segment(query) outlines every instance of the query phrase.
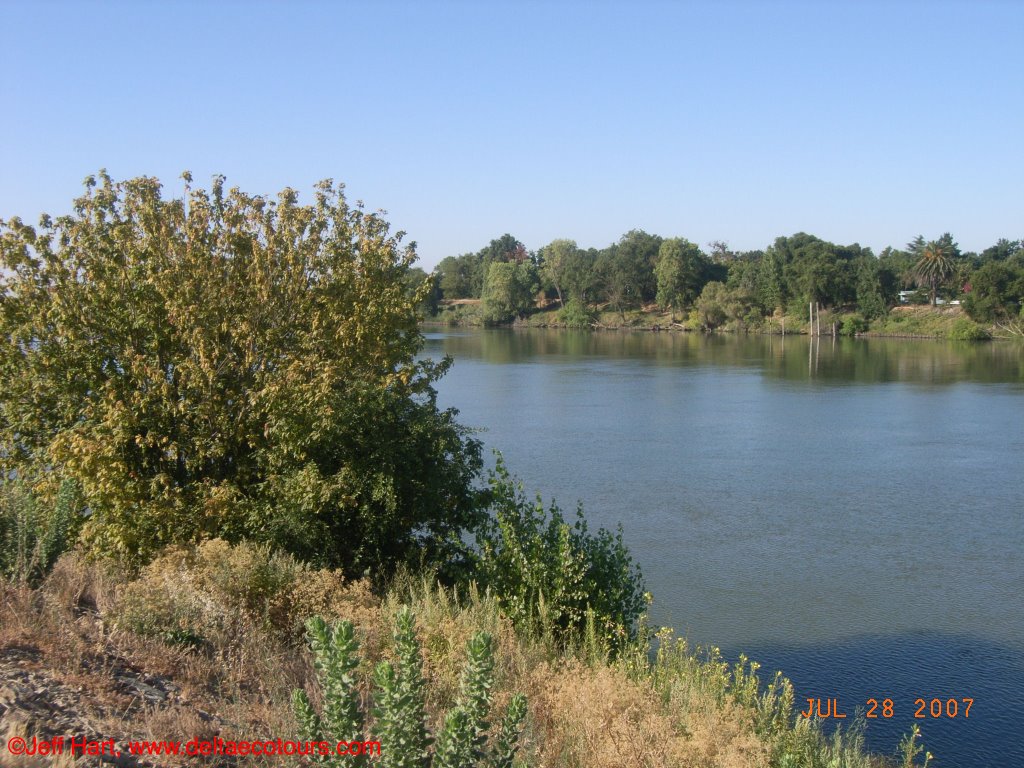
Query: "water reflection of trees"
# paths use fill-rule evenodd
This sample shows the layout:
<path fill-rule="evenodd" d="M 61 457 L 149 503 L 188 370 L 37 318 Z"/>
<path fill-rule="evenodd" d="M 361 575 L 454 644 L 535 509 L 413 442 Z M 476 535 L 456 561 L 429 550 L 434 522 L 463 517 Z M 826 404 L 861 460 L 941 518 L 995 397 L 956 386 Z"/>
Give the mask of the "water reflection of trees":
<path fill-rule="evenodd" d="M 678 366 L 716 365 L 741 368 L 790 382 L 814 382 L 839 385 L 863 383 L 901 382 L 936 385 L 964 382 L 987 383 L 1024 383 L 1024 345 L 1014 342 L 975 343 L 901 339 L 808 338 L 803 336 L 709 335 L 690 333 L 600 332 L 533 329 L 525 330 L 501 330 L 445 335 L 428 346 L 428 353 L 443 353 L 495 363 L 515 363 L 596 358 L 607 360 L 629 360 L 640 364 Z"/>

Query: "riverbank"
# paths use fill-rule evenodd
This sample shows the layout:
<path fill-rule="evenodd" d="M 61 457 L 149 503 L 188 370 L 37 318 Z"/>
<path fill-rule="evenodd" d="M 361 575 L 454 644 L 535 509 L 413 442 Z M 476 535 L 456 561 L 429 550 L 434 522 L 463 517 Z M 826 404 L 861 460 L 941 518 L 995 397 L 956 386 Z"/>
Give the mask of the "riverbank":
<path fill-rule="evenodd" d="M 37 766 L 35 759 L 17 759 L 5 746 L 21 739 L 61 740 L 71 735 L 109 745 L 121 755 L 111 763 L 126 768 L 171 765 L 166 757 L 130 756 L 132 741 L 180 743 L 300 740 L 292 709 L 292 691 L 305 688 L 315 703 L 322 698 L 305 646 L 295 628 L 306 613 L 353 621 L 363 661 L 355 672 L 364 708 L 372 695 L 368 679 L 375 664 L 387 656 L 394 617 L 400 604 L 412 608 L 423 655 L 427 725 L 436 734 L 457 696 L 466 643 L 475 632 L 486 630 L 494 639 L 494 710 L 502 710 L 515 692 L 527 695 L 528 716 L 520 744 L 521 765 L 574 768 L 710 766 L 762 768 L 769 765 L 813 766 L 842 763 L 853 768 L 875 768 L 886 763 L 865 754 L 859 735 L 825 738 L 817 724 L 797 715 L 790 683 L 779 675 L 762 684 L 755 663 L 726 664 L 713 648 L 699 653 L 669 631 L 641 632 L 637 643 L 623 645 L 614 659 L 592 636 L 566 648 L 544 633 L 515 632 L 490 597 L 473 592 L 458 599 L 423 577 L 399 580 L 383 596 L 375 596 L 364 583 L 339 584 L 321 595 L 322 600 L 282 603 L 278 593 L 304 589 L 308 598 L 337 575 L 317 570 L 307 583 L 268 585 L 265 580 L 268 564 L 257 550 L 236 551 L 220 559 L 146 573 L 134 580 L 68 554 L 38 589 L 1 582 L 0 687 L 0 752 L 4 766 Z M 218 621 L 202 624 L 200 637 L 164 632 L 163 621 L 191 616 L 199 607 Z M 298 758 L 247 756 L 244 765 L 259 768 L 304 765 Z M 64 768 L 87 762 L 66 754 L 46 766 Z M 209 764 L 202 757 L 173 758 L 173 766 Z M 260 613 L 263 600 L 289 612 Z"/>
<path fill-rule="evenodd" d="M 815 331 L 820 335 L 960 340 L 975 341 L 1001 337 L 1000 329 L 981 325 L 971 320 L 959 306 L 939 306 L 902 305 L 893 308 L 887 315 L 868 321 L 855 313 L 822 310 Z M 644 308 L 622 311 L 596 309 L 582 321 L 566 322 L 562 310 L 555 308 L 538 309 L 502 327 L 645 331 L 662 332 L 706 332 L 696 314 L 671 313 L 652 305 Z M 777 315 L 770 317 L 727 321 L 713 332 L 809 335 L 812 331 L 809 321 L 796 315 Z M 423 325 L 430 327 L 484 327 L 479 301 L 464 300 L 440 306 L 437 313 L 427 318 Z"/>

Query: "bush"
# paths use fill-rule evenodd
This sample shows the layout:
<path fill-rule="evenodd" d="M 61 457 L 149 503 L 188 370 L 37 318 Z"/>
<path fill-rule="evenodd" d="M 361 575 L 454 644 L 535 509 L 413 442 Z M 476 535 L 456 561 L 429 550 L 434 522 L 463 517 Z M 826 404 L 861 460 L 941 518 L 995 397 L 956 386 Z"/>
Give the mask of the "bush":
<path fill-rule="evenodd" d="M 285 553 L 271 551 L 268 546 L 245 542 L 233 546 L 221 540 L 210 540 L 191 550 L 171 548 L 144 568 L 139 578 L 122 587 L 116 601 L 117 624 L 139 634 L 157 637 L 168 642 L 192 645 L 230 637 L 241 628 L 252 626 L 283 637 L 299 636 L 305 619 L 317 614 L 336 616 L 366 609 L 371 600 L 366 582 L 346 584 L 340 570 L 313 569 Z"/>
<path fill-rule="evenodd" d="M 590 328 L 594 320 L 594 313 L 586 304 L 576 297 L 572 297 L 567 303 L 559 312 L 558 318 L 561 323 L 568 328 Z"/>
<path fill-rule="evenodd" d="M 436 739 L 431 737 L 426 724 L 426 683 L 423 675 L 420 645 L 416 636 L 414 614 L 404 605 L 397 614 L 394 638 L 394 663 L 383 661 L 377 665 L 374 676 L 376 685 L 372 739 L 365 739 L 367 717 L 360 708 L 356 672 L 360 662 L 357 654 L 359 646 L 351 621 L 342 621 L 329 626 L 318 616 L 307 622 L 309 639 L 324 700 L 322 712 L 318 713 L 304 690 L 295 690 L 292 703 L 304 740 L 357 743 L 352 755 L 339 755 L 335 760 L 325 759 L 324 764 L 333 766 L 366 765 L 366 754 L 384 755 L 388 768 L 512 768 L 522 725 L 526 714 L 526 699 L 521 695 L 512 696 L 498 732 L 491 734 L 488 718 L 492 708 L 492 690 L 494 686 L 494 648 L 491 635 L 479 631 L 467 642 L 467 656 L 457 701 L 444 719 Z"/>
<path fill-rule="evenodd" d="M 840 330 L 840 335 L 847 336 L 855 336 L 860 333 L 866 332 L 869 326 L 868 321 L 859 315 L 849 315 L 844 318 Z"/>
<path fill-rule="evenodd" d="M 213 538 L 261 540 L 355 576 L 422 556 L 441 564 L 460 556 L 462 534 L 479 515 L 473 484 L 482 466 L 478 445 L 454 420 L 454 412 L 438 409 L 432 385 L 447 368 L 420 357 L 419 309 L 431 290 L 430 280 L 409 289 L 415 255 L 379 216 L 348 205 L 340 187 L 326 181 L 316 186 L 311 205 L 299 205 L 297 192 L 287 188 L 274 200 L 226 188 L 218 176 L 209 192 L 186 185 L 183 196 L 164 198 L 159 180 L 144 177 L 118 183 L 103 174 L 86 180 L 86 190 L 66 217 L 42 216 L 37 229 L 16 218 L 0 221 L 0 474 L 36 484 L 56 468 L 76 482 L 92 514 L 84 523 L 83 538 L 92 551 L 133 567 L 144 564 L 166 546 Z"/>
<path fill-rule="evenodd" d="M 0 485 L 0 574 L 12 580 L 35 585 L 51 570 L 59 557 L 73 545 L 81 519 L 80 498 L 74 481 L 64 481 L 60 486 L 52 505 L 48 507 L 44 500 L 38 498 L 21 481 L 8 481 Z"/>
<path fill-rule="evenodd" d="M 527 499 L 520 483 L 511 477 L 500 457 L 490 479 L 492 516 L 477 533 L 476 575 L 481 584 L 492 591 L 504 611 L 519 628 L 552 630 L 564 637 L 592 628 L 613 649 L 622 637 L 633 635 L 636 623 L 645 607 L 642 576 L 623 543 L 621 529 L 615 535 L 603 528 L 591 536 L 582 509 L 578 507 L 575 523 L 570 525 L 554 501 L 546 511 L 539 496 L 534 503 Z"/>
<path fill-rule="evenodd" d="M 992 337 L 989 332 L 982 326 L 966 318 L 958 318 L 954 323 L 949 332 L 949 338 L 953 340 L 970 341 L 988 340 Z"/>

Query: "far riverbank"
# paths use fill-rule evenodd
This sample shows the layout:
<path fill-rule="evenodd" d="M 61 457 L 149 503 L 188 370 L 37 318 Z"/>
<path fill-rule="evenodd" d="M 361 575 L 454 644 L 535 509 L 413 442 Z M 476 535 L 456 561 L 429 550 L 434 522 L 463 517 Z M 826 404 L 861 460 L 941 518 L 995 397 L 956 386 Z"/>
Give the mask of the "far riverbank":
<path fill-rule="evenodd" d="M 729 321 L 712 332 L 788 335 L 846 336 L 977 341 L 1011 337 L 996 326 L 984 326 L 972 321 L 959 306 L 926 306 L 902 305 L 893 308 L 888 314 L 870 321 L 865 320 L 857 314 L 824 309 L 813 330 L 807 318 L 794 315 L 781 315 L 744 321 Z M 695 312 L 688 314 L 667 312 L 653 306 L 621 312 L 605 309 L 594 310 L 587 317 L 566 323 L 562 310 L 557 308 L 538 309 L 515 321 L 495 327 L 570 329 L 586 329 L 598 331 L 710 332 L 702 326 Z M 423 324 L 430 328 L 459 327 L 481 328 L 485 326 L 479 300 L 462 300 L 440 305 L 436 314 L 427 318 Z"/>

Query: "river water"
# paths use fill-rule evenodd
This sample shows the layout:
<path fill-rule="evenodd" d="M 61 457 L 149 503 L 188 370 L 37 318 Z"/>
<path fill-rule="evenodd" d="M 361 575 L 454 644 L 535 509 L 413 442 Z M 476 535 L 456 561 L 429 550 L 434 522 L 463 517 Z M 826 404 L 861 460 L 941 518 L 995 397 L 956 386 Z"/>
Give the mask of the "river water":
<path fill-rule="evenodd" d="M 920 341 L 643 333 L 489 330 L 427 332 L 425 355 L 454 357 L 454 368 L 437 385 L 441 405 L 458 407 L 462 423 L 478 428 L 486 447 L 500 449 L 513 473 L 570 512 L 580 500 L 593 527 L 619 525 L 655 599 L 652 621 L 673 626 L 693 643 L 718 645 L 730 659 L 742 652 L 764 664 L 763 680 L 779 668 L 794 682 L 799 706 L 808 698 L 835 699 L 851 718 L 871 698 L 893 700 L 893 717 L 869 720 L 867 742 L 874 751 L 893 754 L 900 734 L 918 722 L 935 767 L 1024 766 L 1024 347 L 1015 344 Z M 930 716 L 937 698 L 942 717 Z"/>

